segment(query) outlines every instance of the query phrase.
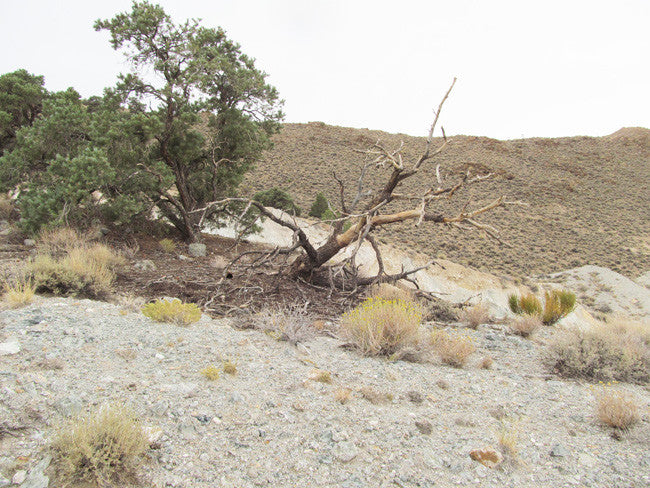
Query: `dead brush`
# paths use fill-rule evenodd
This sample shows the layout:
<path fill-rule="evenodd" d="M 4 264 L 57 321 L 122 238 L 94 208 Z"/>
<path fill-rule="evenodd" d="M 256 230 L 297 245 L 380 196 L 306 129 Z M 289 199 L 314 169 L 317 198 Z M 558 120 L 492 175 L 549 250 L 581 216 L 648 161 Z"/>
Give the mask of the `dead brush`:
<path fill-rule="evenodd" d="M 81 482 L 89 483 L 93 486 L 125 486 L 134 480 L 136 471 L 149 445 L 147 437 L 144 430 L 131 410 L 121 405 L 105 405 L 73 421 L 58 427 L 52 445 L 52 449 L 59 476 L 65 487 Z"/>
<path fill-rule="evenodd" d="M 600 422 L 611 427 L 624 430 L 628 429 L 640 419 L 638 405 L 636 399 L 631 395 L 621 391 L 606 388 L 597 395 L 597 400 L 596 415 Z"/>
<path fill-rule="evenodd" d="M 465 367 L 470 357 L 476 350 L 472 340 L 469 336 L 453 334 L 443 330 L 438 330 L 430 333 L 428 340 L 431 345 L 443 363 L 459 368 Z"/>
<path fill-rule="evenodd" d="M 490 319 L 489 308 L 481 302 L 461 311 L 459 317 L 461 322 L 465 323 L 470 329 L 477 329 L 479 325 L 489 323 Z"/>
<path fill-rule="evenodd" d="M 294 345 L 311 340 L 316 335 L 316 331 L 312 325 L 314 321 L 310 313 L 306 311 L 306 306 L 294 305 L 274 308 L 265 308 L 253 317 L 253 326 L 258 329 L 263 331 L 276 340 L 289 342 Z"/>
<path fill-rule="evenodd" d="M 528 315 L 523 315 L 512 320 L 509 325 L 510 330 L 515 334 L 519 335 L 526 338 L 531 336 L 533 334 L 543 325 L 542 320 L 538 316 Z"/>

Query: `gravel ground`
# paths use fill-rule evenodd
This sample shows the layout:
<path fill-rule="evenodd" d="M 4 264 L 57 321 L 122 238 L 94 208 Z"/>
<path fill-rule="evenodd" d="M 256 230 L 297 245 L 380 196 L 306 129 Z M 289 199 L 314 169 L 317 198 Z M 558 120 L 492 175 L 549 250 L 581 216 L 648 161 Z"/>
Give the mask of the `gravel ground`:
<path fill-rule="evenodd" d="M 340 347 L 341 341 L 323 335 L 297 347 L 256 330 L 235 330 L 229 321 L 206 318 L 187 328 L 157 323 L 112 304 L 68 298 L 42 298 L 20 310 L 0 311 L 0 343 L 18 343 L 21 351 L 0 356 L 0 425 L 11 432 L 0 433 L 0 473 L 11 478 L 17 462 L 28 473 L 22 487 L 46 487 L 42 472 L 48 464 L 47 449 L 53 426 L 70 416 L 106 402 L 126 401 L 146 426 L 163 431 L 142 469 L 143 486 L 158 487 L 435 487 L 458 486 L 514 487 L 649 487 L 650 391 L 642 386 L 621 385 L 636 396 L 644 412 L 640 423 L 617 439 L 594 418 L 594 386 L 551 377 L 540 363 L 539 352 L 552 332 L 545 328 L 533 342 L 506 334 L 501 325 L 482 325 L 477 331 L 462 330 L 474 338 L 479 351 L 465 370 L 441 365 L 367 358 Z M 504 425 L 518 431 L 518 459 L 491 469 L 469 458 L 470 450 L 497 445 L 497 431 Z M 210 364 L 218 366 L 226 359 L 236 362 L 238 372 L 209 382 L 199 371 Z M 343 387 L 352 390 L 351 400 L 343 405 L 335 399 L 335 392 Z M 331 373 L 332 384 L 315 381 L 319 369 Z M 478 363 L 488 354 L 495 360 L 491 369 L 480 369 Z"/>

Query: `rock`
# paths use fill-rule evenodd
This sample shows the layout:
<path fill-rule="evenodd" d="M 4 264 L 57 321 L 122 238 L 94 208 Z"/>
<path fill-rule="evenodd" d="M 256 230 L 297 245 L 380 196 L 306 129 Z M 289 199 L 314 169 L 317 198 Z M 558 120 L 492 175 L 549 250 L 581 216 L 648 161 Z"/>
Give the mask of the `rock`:
<path fill-rule="evenodd" d="M 189 257 L 181 254 L 182 255 L 178 255 L 178 259 L 182 261 L 192 261 L 192 258 Z"/>
<path fill-rule="evenodd" d="M 555 457 L 565 457 L 569 455 L 569 454 L 565 447 L 560 444 L 555 444 L 550 452 L 550 456 Z"/>
<path fill-rule="evenodd" d="M 24 245 L 27 247 L 33 247 L 36 245 L 36 241 L 33 239 L 25 239 L 24 241 Z"/>
<path fill-rule="evenodd" d="M 14 473 L 14 474 L 12 478 L 11 483 L 15 485 L 19 485 L 23 483 L 26 479 L 27 475 L 27 471 L 23 470 L 19 470 Z"/>
<path fill-rule="evenodd" d="M 83 405 L 81 399 L 77 397 L 65 397 L 57 401 L 55 405 L 56 410 L 65 417 L 71 417 L 77 415 L 82 409 Z"/>
<path fill-rule="evenodd" d="M 206 251 L 207 249 L 205 244 L 199 243 L 192 243 L 188 245 L 188 252 L 190 256 L 195 257 L 202 257 L 206 256 Z"/>
<path fill-rule="evenodd" d="M 0 356 L 16 354 L 20 351 L 20 345 L 18 341 L 8 341 L 6 342 L 0 343 Z"/>
<path fill-rule="evenodd" d="M 420 421 L 415 421 L 415 425 L 420 432 L 421 433 L 425 435 L 429 435 L 433 432 L 433 427 L 431 423 L 427 420 L 418 420 Z"/>
<path fill-rule="evenodd" d="M 144 259 L 146 260 L 142 260 L 136 261 L 133 265 L 134 268 L 143 271 L 153 271 L 157 269 L 155 264 L 152 260 Z"/>
<path fill-rule="evenodd" d="M 11 481 L 7 479 L 2 476 L 0 476 L 0 488 L 8 486 L 11 484 Z M 2 235 L 1 232 L 0 235 Z"/>
<path fill-rule="evenodd" d="M 503 462 L 503 457 L 501 453 L 490 447 L 481 449 L 477 449 L 470 451 L 470 458 L 475 461 L 477 461 L 486 466 L 491 468 L 496 466 Z"/>
<path fill-rule="evenodd" d="M 343 463 L 347 463 L 353 460 L 357 456 L 359 452 L 354 443 L 349 441 L 345 441 L 337 444 L 333 451 L 335 458 Z"/>
<path fill-rule="evenodd" d="M 51 456 L 46 456 L 43 460 L 38 463 L 35 467 L 31 469 L 27 478 L 20 488 L 47 488 L 49 484 L 49 477 L 44 474 L 45 470 L 47 469 L 50 464 L 51 460 Z"/>

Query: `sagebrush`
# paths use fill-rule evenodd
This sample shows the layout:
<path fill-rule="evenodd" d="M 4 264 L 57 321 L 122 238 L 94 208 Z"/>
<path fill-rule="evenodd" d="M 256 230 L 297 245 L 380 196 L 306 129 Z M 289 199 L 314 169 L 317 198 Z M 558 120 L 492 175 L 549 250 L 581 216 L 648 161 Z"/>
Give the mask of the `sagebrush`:
<path fill-rule="evenodd" d="M 105 486 L 112 484 L 123 486 L 133 479 L 137 469 L 149 445 L 146 433 L 134 413 L 124 405 L 104 405 L 86 415 L 59 427 L 52 443 L 52 448 L 60 478 L 66 485 L 79 482 L 89 483 L 93 486 Z"/>

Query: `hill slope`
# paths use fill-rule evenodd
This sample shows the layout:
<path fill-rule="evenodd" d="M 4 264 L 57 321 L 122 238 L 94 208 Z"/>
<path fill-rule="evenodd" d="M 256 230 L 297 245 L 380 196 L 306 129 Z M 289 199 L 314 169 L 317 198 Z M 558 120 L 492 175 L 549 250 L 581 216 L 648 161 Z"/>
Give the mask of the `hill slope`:
<path fill-rule="evenodd" d="M 444 178 L 453 178 L 470 166 L 474 171 L 495 173 L 499 177 L 464 191 L 445 210 L 452 213 L 469 200 L 476 206 L 503 193 L 511 200 L 524 200 L 529 206 L 497 211 L 484 219 L 502 230 L 502 236 L 512 247 L 502 246 L 477 234 L 468 234 L 456 229 L 437 226 L 414 227 L 412 223 L 395 226 L 380 232 L 380 238 L 399 247 L 415 249 L 433 256 L 442 256 L 467 265 L 513 275 L 547 273 L 588 264 L 604 266 L 634 278 L 650 269 L 650 192 L 647 187 L 650 180 L 650 130 L 642 128 L 627 128 L 605 137 L 539 138 L 503 141 L 481 137 L 459 136 L 452 138 L 444 152 L 415 179 L 406 181 L 406 190 L 414 193 L 435 181 L 435 163 L 441 163 Z M 333 172 L 347 181 L 346 193 L 349 199 L 354 195 L 359 171 L 364 162 L 364 155 L 356 151 L 366 149 L 379 139 L 388 147 L 397 147 L 404 140 L 403 154 L 409 159 L 417 158 L 424 148 L 425 139 L 364 129 L 341 128 L 316 122 L 305 124 L 287 124 L 275 140 L 275 145 L 247 178 L 246 184 L 251 192 L 278 185 L 289 191 L 306 213 L 309 209 L 317 192 L 323 191 L 333 204 L 337 204 L 339 191 Z M 368 187 L 375 187 L 384 181 L 387 170 L 376 169 L 368 175 Z"/>

